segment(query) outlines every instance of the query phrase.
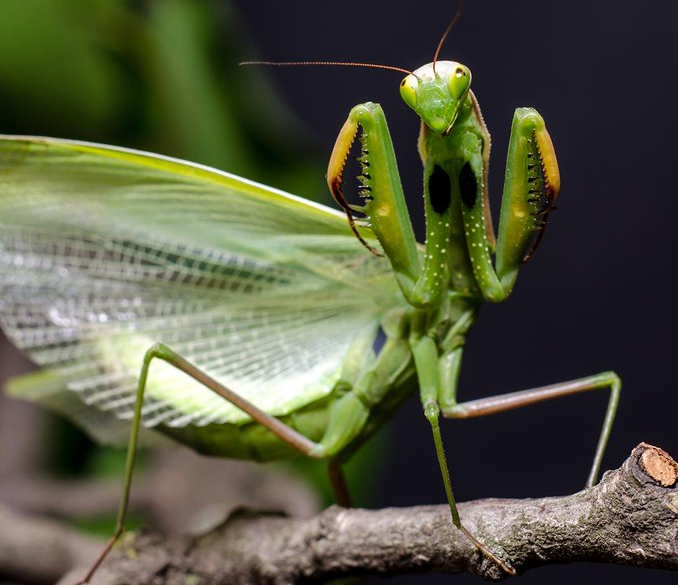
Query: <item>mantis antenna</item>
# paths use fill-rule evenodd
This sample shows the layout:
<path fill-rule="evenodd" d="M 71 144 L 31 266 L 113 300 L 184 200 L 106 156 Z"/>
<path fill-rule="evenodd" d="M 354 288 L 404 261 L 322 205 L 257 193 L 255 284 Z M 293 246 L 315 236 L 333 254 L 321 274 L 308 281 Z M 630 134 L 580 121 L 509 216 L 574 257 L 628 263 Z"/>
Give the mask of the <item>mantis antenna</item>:
<path fill-rule="evenodd" d="M 463 0 L 460 1 L 459 7 L 456 12 L 453 16 L 449 23 L 438 44 L 433 58 L 433 71 L 436 76 L 436 64 L 440 51 L 452 28 L 459 18 L 463 12 L 464 6 Z"/>
<path fill-rule="evenodd" d="M 283 62 L 261 61 L 247 61 L 238 63 L 241 65 L 285 66 L 343 66 L 368 68 L 389 70 L 403 73 L 414 76 L 421 81 L 419 77 L 411 71 L 401 67 L 371 63 L 357 62 L 325 61 L 303 61 Z M 354 209 L 350 206 L 340 190 L 332 190 L 332 194 L 338 204 L 342 207 L 346 214 L 350 228 L 359 241 L 375 256 L 384 256 L 379 252 L 365 240 L 356 227 L 353 213 Z"/>
<path fill-rule="evenodd" d="M 390 70 L 401 72 L 407 74 L 413 74 L 413 72 L 404 68 L 393 66 L 378 64 L 358 62 L 319 61 L 278 62 L 264 61 L 245 61 L 238 64 L 242 66 L 246 65 L 283 66 L 345 66 L 371 68 Z"/>

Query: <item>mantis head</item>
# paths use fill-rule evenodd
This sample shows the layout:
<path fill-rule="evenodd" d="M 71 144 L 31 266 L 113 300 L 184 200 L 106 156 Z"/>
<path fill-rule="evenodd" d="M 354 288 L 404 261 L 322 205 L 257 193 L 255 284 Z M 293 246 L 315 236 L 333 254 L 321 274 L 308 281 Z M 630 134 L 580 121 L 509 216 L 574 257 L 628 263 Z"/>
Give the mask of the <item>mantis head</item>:
<path fill-rule="evenodd" d="M 400 86 L 401 97 L 421 118 L 430 129 L 439 134 L 446 135 L 450 132 L 462 105 L 466 100 L 469 92 L 471 80 L 471 71 L 465 66 L 455 61 L 438 61 L 421 67 L 403 79 Z"/>

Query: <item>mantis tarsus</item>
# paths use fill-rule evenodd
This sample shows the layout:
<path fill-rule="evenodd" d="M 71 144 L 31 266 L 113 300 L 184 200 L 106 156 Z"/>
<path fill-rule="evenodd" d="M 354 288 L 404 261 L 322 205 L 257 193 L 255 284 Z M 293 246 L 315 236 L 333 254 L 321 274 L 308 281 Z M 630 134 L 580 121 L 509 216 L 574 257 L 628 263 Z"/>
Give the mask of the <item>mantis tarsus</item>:
<path fill-rule="evenodd" d="M 400 94 L 422 119 L 419 148 L 424 165 L 425 245 L 415 243 L 382 107 L 368 102 L 353 108 L 337 139 L 328 167 L 328 185 L 361 243 L 350 233 L 340 213 L 225 173 L 178 160 L 113 147 L 47 138 L 3 136 L 0 142 L 0 320 L 9 337 L 47 370 L 13 384 L 13 393 L 61 410 L 102 440 L 116 441 L 120 422 L 133 418 L 122 498 L 115 535 L 84 581 L 88 580 L 123 531 L 141 422 L 205 454 L 267 460 L 300 454 L 327 461 L 339 503 L 349 503 L 340 466 L 418 386 L 425 417 L 430 423 L 453 522 L 488 559 L 513 574 L 509 561 L 492 552 L 464 528 L 456 508 L 439 429 L 439 417 L 462 418 L 500 412 L 546 399 L 606 387 L 611 395 L 587 484 L 596 481 L 618 401 L 621 381 L 611 372 L 533 389 L 460 403 L 456 399 L 457 382 L 466 335 L 483 301 L 500 302 L 511 293 L 521 264 L 532 256 L 542 236 L 560 185 L 555 153 L 541 116 L 532 108 L 517 108 L 513 121 L 498 236 L 495 241 L 486 191 L 490 138 L 471 87 L 471 71 L 461 63 L 435 60 L 404 77 Z M 348 204 L 341 189 L 345 162 L 360 129 L 362 207 Z M 366 222 L 354 220 L 353 212 L 363 213 Z M 375 350 L 380 330 L 386 342 Z"/>

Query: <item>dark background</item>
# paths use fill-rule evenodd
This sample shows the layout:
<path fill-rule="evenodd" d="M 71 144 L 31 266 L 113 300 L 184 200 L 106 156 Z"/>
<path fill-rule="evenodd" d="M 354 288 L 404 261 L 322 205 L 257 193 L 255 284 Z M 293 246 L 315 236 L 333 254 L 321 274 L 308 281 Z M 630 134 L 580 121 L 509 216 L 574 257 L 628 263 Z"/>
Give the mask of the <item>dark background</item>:
<path fill-rule="evenodd" d="M 442 52 L 442 57 L 463 62 L 473 71 L 473 86 L 493 138 L 490 186 L 497 221 L 510 119 L 516 106 L 535 106 L 545 118 L 558 154 L 562 178 L 562 192 L 541 249 L 521 273 L 515 291 L 504 304 L 484 307 L 468 342 L 460 383 L 461 400 L 555 382 L 612 369 L 623 378 L 622 398 L 603 468 L 617 467 L 640 440 L 655 444 L 678 456 L 676 361 L 678 312 L 675 302 L 673 235 L 678 202 L 675 177 L 678 71 L 675 27 L 678 8 L 672 1 L 468 1 Z M 608 397 L 602 392 L 564 399 L 489 418 L 445 423 L 444 430 L 457 498 L 462 501 L 482 497 L 532 497 L 571 493 L 583 487 Z M 457 6 L 457 2 L 422 0 L 413 3 L 375 2 L 246 2 L 237 2 L 260 51 L 252 57 L 275 60 L 361 60 L 413 69 L 431 60 L 437 41 Z M 418 121 L 398 97 L 398 73 L 328 67 L 275 69 L 270 72 L 291 107 L 312 133 L 318 149 L 329 156 L 335 135 L 352 105 L 370 100 L 382 103 L 389 121 L 411 212 L 420 216 L 421 177 L 416 145 Z M 444 496 L 429 432 L 416 397 L 394 419 L 388 470 L 378 481 L 379 506 L 441 503 Z M 520 578 L 523 583 L 617 582 L 674 583 L 676 577 L 670 573 L 588 564 L 542 568 Z M 416 576 L 389 581 L 395 583 L 472 583 L 473 577 Z"/>
<path fill-rule="evenodd" d="M 473 87 L 494 140 L 490 185 L 497 222 L 508 133 L 515 106 L 535 106 L 545 118 L 558 154 L 562 177 L 561 196 L 540 251 L 521 274 L 513 295 L 501 305 L 485 307 L 468 341 L 458 394 L 462 400 L 561 381 L 613 369 L 623 378 L 622 399 L 603 468 L 616 468 L 638 442 L 650 442 L 678 457 L 677 401 L 674 371 L 678 309 L 674 306 L 673 230 L 678 204 L 675 182 L 677 54 L 675 38 L 678 6 L 672 2 L 467 0 L 463 16 L 453 30 L 440 56 L 464 62 L 473 72 Z M 462 501 L 484 497 L 534 497 L 572 493 L 584 485 L 608 396 L 602 393 L 572 397 L 485 419 L 443 424 L 457 499 Z M 234 59 L 307 60 L 358 60 L 415 68 L 431 60 L 437 41 L 457 6 L 457 2 L 420 0 L 414 3 L 298 0 L 294 3 L 240 0 L 232 3 L 242 15 L 236 31 L 224 31 L 224 48 L 234 34 L 250 40 L 246 51 L 221 53 L 225 69 Z M 318 164 L 313 173 L 321 178 L 337 132 L 352 105 L 369 100 L 382 102 L 388 118 L 412 215 L 420 218 L 421 172 L 416 147 L 418 120 L 398 98 L 399 73 L 330 67 L 270 69 L 242 76 L 267 75 L 300 125 L 288 127 L 290 150 Z M 416 397 L 398 414 L 382 439 L 389 443 L 384 472 L 374 486 L 373 506 L 442 503 L 444 494 L 430 434 Z M 675 574 L 589 564 L 541 568 L 520 578 L 522 583 L 555 583 L 615 581 L 655 584 L 675 582 Z M 317 198 L 323 182 L 281 177 L 267 182 Z M 391 579 L 390 583 L 477 583 L 471 576 L 418 576 Z M 142 142 L 121 138 L 118 142 L 191 157 L 191 153 L 159 140 Z M 16 132 L 56 133 L 12 119 L 4 128 Z M 259 104 L 262 119 L 268 119 L 266 87 L 259 87 L 250 104 Z M 94 138 L 87 132 L 66 129 L 59 132 L 71 138 Z M 225 96 L 238 92 L 238 74 L 233 74 Z M 244 173 L 222 156 L 219 167 Z M 186 117 L 195 113 L 186 102 Z M 259 168 L 251 176 L 264 176 Z"/>

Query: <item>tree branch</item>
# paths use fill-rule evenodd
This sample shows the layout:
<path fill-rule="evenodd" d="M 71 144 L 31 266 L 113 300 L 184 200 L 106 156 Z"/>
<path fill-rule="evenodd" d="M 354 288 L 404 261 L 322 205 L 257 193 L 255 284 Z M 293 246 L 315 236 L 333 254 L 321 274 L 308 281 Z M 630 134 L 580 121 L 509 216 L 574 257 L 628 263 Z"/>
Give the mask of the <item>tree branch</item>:
<path fill-rule="evenodd" d="M 99 585 L 186 582 L 277 585 L 325 581 L 333 577 L 369 574 L 389 575 L 422 572 L 472 572 L 488 580 L 500 580 L 507 576 L 485 558 L 451 525 L 447 506 L 423 506 L 373 511 L 333 507 L 308 520 L 245 512 L 235 513 L 223 525 L 201 536 L 168 538 L 150 532 L 128 538 L 102 567 L 93 582 Z M 678 570 L 678 490 L 676 483 L 678 464 L 660 449 L 641 443 L 619 469 L 607 472 L 598 485 L 569 496 L 519 500 L 489 499 L 461 504 L 460 509 L 465 525 L 502 558 L 510 562 L 519 573 L 547 564 L 581 561 L 593 561 Z M 74 583 L 74 573 L 59 583 Z"/>
<path fill-rule="evenodd" d="M 0 504 L 0 582 L 15 580 L 20 583 L 49 584 L 54 582 L 75 566 L 82 566 L 92 562 L 103 546 L 100 540 L 85 536 L 55 521 L 29 517 L 14 512 Z"/>

